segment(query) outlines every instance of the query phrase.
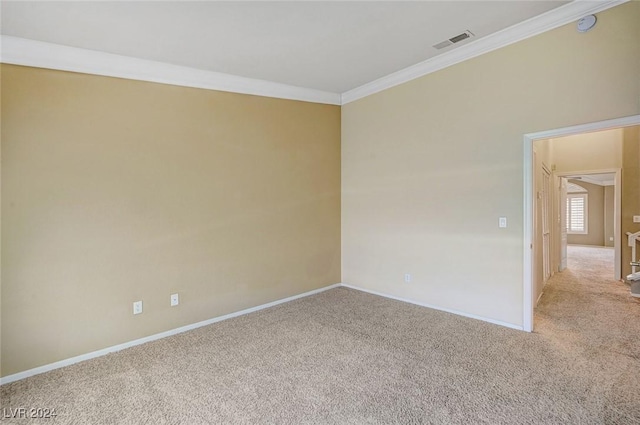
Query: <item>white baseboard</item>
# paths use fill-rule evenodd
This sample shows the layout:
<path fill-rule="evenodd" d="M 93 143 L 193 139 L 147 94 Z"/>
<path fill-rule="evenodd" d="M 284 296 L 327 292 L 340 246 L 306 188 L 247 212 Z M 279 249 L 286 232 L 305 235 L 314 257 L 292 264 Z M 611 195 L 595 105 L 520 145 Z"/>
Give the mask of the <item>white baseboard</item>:
<path fill-rule="evenodd" d="M 342 283 L 341 286 L 391 299 L 421 306 L 470 318 L 483 321 L 502 326 L 518 330 L 523 330 L 523 326 L 484 317 L 451 309 L 441 307 L 429 304 L 411 300 L 371 290 L 348 284 Z"/>
<path fill-rule="evenodd" d="M 341 283 L 335 284 L 289 297 L 221 316 L 152 335 L 106 348 L 38 367 L 10 375 L 0 378 L 0 385 L 6 384 L 39 374 L 105 355 L 135 346 L 191 330 L 225 320 L 254 312 L 305 297 L 320 293 L 341 286 Z"/>
<path fill-rule="evenodd" d="M 403 298 L 343 283 L 339 283 L 328 286 L 247 309 L 221 316 L 152 335 L 106 348 L 45 365 L 0 378 L 0 385 L 6 384 L 87 360 L 102 356 L 128 348 L 174 335 L 225 320 L 254 312 L 305 297 L 320 293 L 338 287 L 344 287 L 399 301 L 421 306 L 499 325 L 519 330 L 523 330 L 522 326 L 463 312 Z"/>

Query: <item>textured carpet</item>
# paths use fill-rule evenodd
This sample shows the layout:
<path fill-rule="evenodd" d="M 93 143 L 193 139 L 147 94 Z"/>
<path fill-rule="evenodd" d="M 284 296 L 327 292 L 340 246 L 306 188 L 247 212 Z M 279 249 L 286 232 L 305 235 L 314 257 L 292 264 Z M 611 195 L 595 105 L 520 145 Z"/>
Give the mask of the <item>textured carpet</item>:
<path fill-rule="evenodd" d="M 2 408 L 56 408 L 57 419 L 32 423 L 66 423 L 89 424 L 116 423 L 146 424 L 267 423 L 289 424 L 310 423 L 357 424 L 361 423 L 508 424 L 640 424 L 640 302 L 626 294 L 624 284 L 611 280 L 600 255 L 585 250 L 580 270 L 573 263 L 547 285 L 536 316 L 536 332 L 531 334 L 341 288 L 118 352 L 0 387 Z M 29 423 L 29 419 L 3 419 L 9 423 Z"/>

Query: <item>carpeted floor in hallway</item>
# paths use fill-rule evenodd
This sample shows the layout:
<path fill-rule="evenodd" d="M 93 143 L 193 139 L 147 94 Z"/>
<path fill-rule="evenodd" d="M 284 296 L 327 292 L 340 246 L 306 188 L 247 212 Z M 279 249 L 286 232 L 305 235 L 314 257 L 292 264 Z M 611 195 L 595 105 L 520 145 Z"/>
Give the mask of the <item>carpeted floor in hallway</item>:
<path fill-rule="evenodd" d="M 536 313 L 535 332 L 530 334 L 471 319 L 403 303 L 344 288 L 333 289 L 320 294 L 132 348 L 0 387 L 4 417 L 14 408 L 56 408 L 56 419 L 32 423 L 97 424 L 109 423 L 146 424 L 266 423 L 289 424 L 431 423 L 442 424 L 640 424 L 640 301 L 629 296 L 626 285 L 612 280 L 601 252 L 586 251 L 570 256 L 569 269 L 554 276 L 547 286 Z M 30 420 L 3 418 L 5 422 L 25 424 Z"/>

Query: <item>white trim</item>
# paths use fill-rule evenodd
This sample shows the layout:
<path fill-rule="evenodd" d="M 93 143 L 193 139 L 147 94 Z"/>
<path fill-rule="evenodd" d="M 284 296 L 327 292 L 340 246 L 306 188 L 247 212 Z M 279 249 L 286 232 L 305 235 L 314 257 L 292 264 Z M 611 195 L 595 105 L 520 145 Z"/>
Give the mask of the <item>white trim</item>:
<path fill-rule="evenodd" d="M 148 60 L 73 47 L 10 36 L 2 35 L 0 41 L 2 48 L 0 62 L 11 64 L 68 71 L 166 84 L 285 99 L 336 105 L 340 105 L 341 99 L 340 94 L 267 81 L 242 77 Z"/>
<path fill-rule="evenodd" d="M 296 295 L 239 311 L 181 327 L 127 342 L 92 352 L 45 365 L 10 375 L 0 378 L 0 385 L 6 384 L 39 374 L 105 355 L 135 346 L 167 337 L 178 334 L 225 320 L 258 311 L 301 298 L 313 295 L 341 286 L 342 284 L 338 283 L 321 288 Z"/>
<path fill-rule="evenodd" d="M 529 139 L 530 141 L 568 136 L 577 134 L 601 131 L 632 126 L 640 124 L 640 114 L 631 116 L 608 120 L 584 124 L 562 128 L 543 131 L 525 134 L 524 137 Z M 600 170 L 588 170 L 585 173 L 591 172 L 604 173 Z M 571 172 L 571 174 L 578 174 L 583 172 L 579 171 L 577 172 Z"/>
<path fill-rule="evenodd" d="M 534 261 L 533 238 L 534 231 L 533 210 L 533 200 L 534 186 L 533 172 L 534 168 L 533 161 L 533 142 L 524 135 L 524 157 L 523 172 L 524 176 L 523 180 L 524 204 L 523 218 L 524 222 L 523 267 L 523 303 L 524 307 L 523 322 L 523 330 L 529 332 L 533 331 L 533 309 L 534 305 L 533 296 L 533 265 Z"/>
<path fill-rule="evenodd" d="M 301 298 L 313 295 L 339 287 L 344 287 L 399 301 L 454 314 L 518 330 L 523 330 L 521 326 L 501 321 L 459 311 L 436 306 L 386 294 L 343 283 L 338 283 L 321 288 L 239 311 L 152 335 L 84 354 L 17 373 L 0 378 L 0 385 L 6 384 L 88 360 L 99 357 L 128 348 L 185 332 L 232 318 L 251 313 Z"/>
<path fill-rule="evenodd" d="M 615 183 L 615 179 L 611 180 L 604 180 L 606 181 L 591 178 L 587 175 L 583 175 L 585 176 L 579 176 L 581 177 L 578 181 L 589 183 L 600 186 L 604 187 L 605 186 L 613 186 Z"/>
<path fill-rule="evenodd" d="M 342 105 L 346 104 L 387 89 L 421 77 L 453 65 L 534 36 L 575 21 L 585 16 L 599 12 L 627 2 L 628 0 L 585 1 L 577 0 L 542 14 L 454 49 L 424 61 L 348 91 L 342 94 Z"/>
<path fill-rule="evenodd" d="M 533 170 L 532 166 L 533 146 L 533 141 L 571 135 L 631 126 L 640 125 L 640 115 L 626 117 L 562 128 L 525 134 L 523 136 L 524 153 L 523 157 L 524 207 L 523 215 L 524 221 L 523 266 L 523 330 L 530 332 L 533 330 L 533 301 L 532 297 L 533 283 L 532 269 L 533 263 L 532 237 L 533 233 Z M 616 218 L 618 221 L 620 208 L 620 174 L 619 169 L 616 174 Z M 614 236 L 615 240 L 614 245 L 620 249 L 620 224 L 617 220 L 617 226 Z"/>
<path fill-rule="evenodd" d="M 621 235 L 622 229 L 621 218 L 622 214 L 621 205 L 621 200 L 622 196 L 621 192 L 622 179 L 621 181 L 622 170 L 618 169 L 615 176 L 614 197 L 614 253 L 615 263 L 614 267 L 615 279 L 620 280 L 622 277 L 621 273 L 622 261 L 622 244 Z"/>
<path fill-rule="evenodd" d="M 424 307 L 445 312 L 486 322 L 518 330 L 523 330 L 522 326 L 510 323 L 488 318 L 481 316 L 460 311 L 437 306 L 430 304 L 416 301 L 391 295 L 348 284 L 342 283 L 341 286 L 360 291 L 383 297 L 399 301 Z"/>
<path fill-rule="evenodd" d="M 243 77 L 125 56 L 4 35 L 0 36 L 0 62 L 5 63 L 83 73 L 221 91 L 334 105 L 343 105 L 445 68 L 575 21 L 586 15 L 593 14 L 625 3 L 630 0 L 576 0 L 562 6 L 419 63 L 340 94 Z"/>

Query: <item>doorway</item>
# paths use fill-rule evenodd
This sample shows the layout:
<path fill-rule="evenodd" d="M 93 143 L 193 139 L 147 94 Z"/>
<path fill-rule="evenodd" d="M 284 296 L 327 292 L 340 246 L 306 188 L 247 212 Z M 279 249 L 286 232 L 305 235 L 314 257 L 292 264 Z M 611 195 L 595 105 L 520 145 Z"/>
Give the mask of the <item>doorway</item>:
<path fill-rule="evenodd" d="M 558 194 L 560 204 L 564 206 L 565 213 L 561 217 L 563 224 L 563 239 L 566 243 L 560 242 L 563 257 L 567 257 L 567 245 L 585 247 L 571 251 L 576 255 L 586 252 L 590 248 L 607 248 L 613 251 L 615 244 L 615 237 L 616 229 L 620 229 L 620 185 L 616 183 L 616 178 L 619 169 L 586 172 L 582 171 L 571 173 L 557 173 L 563 188 Z M 620 268 L 615 268 L 616 261 L 613 254 L 604 256 L 612 261 L 610 265 L 611 275 L 607 277 L 620 280 Z"/>
<path fill-rule="evenodd" d="M 537 298 L 534 291 L 536 275 L 535 270 L 535 253 L 540 242 L 536 243 L 536 208 L 538 196 L 542 199 L 534 185 L 536 179 L 533 147 L 534 141 L 545 140 L 561 137 L 640 125 L 640 115 L 629 117 L 534 133 L 524 135 L 524 241 L 523 252 L 524 256 L 523 295 L 523 330 L 531 332 L 533 328 L 533 310 Z M 616 262 L 615 274 L 619 279 L 620 273 L 621 257 L 620 253 L 621 245 L 621 228 L 619 224 L 614 231 L 614 247 Z M 562 222 L 562 203 L 558 201 L 555 209 L 558 213 L 553 217 L 557 224 Z M 618 195 L 620 191 L 621 174 L 619 169 L 607 170 L 616 174 L 615 178 Z M 562 260 L 561 249 L 556 248 L 556 257 L 559 263 L 557 270 L 562 266 Z M 585 170 L 593 173 L 604 170 Z M 561 244 L 559 235 L 555 239 Z M 550 263 L 553 271 L 553 259 Z M 552 165 L 550 172 L 555 172 Z"/>
<path fill-rule="evenodd" d="M 533 291 L 534 307 L 537 305 L 549 280 L 554 274 L 567 268 L 567 245 L 581 245 L 587 247 L 608 247 L 612 251 L 609 280 L 619 280 L 619 270 L 614 270 L 615 230 L 620 228 L 620 195 L 616 188 L 616 177 L 620 172 L 624 134 L 623 129 L 613 129 L 534 141 L 533 147 L 534 187 L 534 252 Z M 610 166 L 618 168 L 589 170 L 580 167 Z M 585 250 L 571 250 L 576 256 Z M 582 264 L 575 261 L 571 264 Z"/>

